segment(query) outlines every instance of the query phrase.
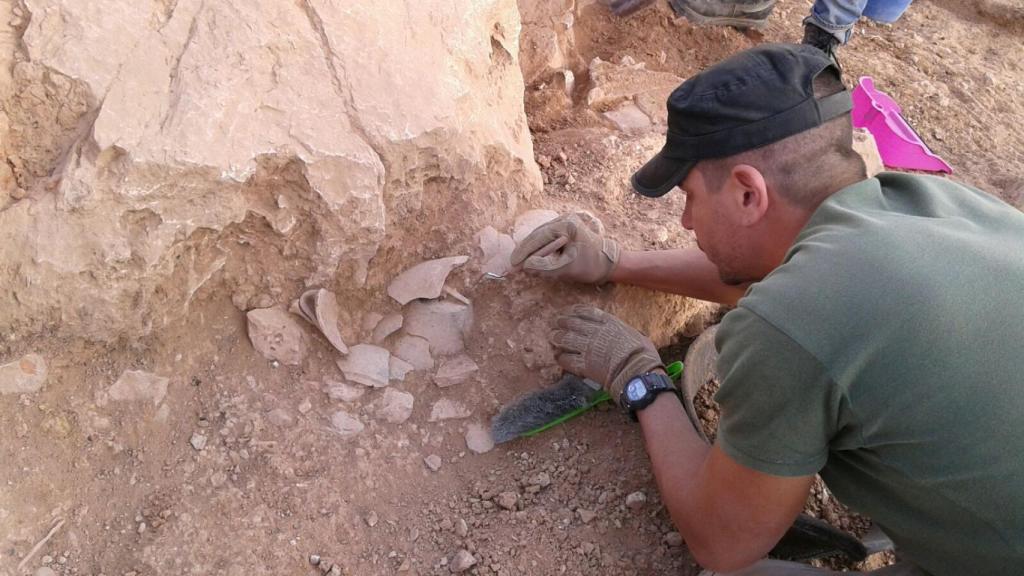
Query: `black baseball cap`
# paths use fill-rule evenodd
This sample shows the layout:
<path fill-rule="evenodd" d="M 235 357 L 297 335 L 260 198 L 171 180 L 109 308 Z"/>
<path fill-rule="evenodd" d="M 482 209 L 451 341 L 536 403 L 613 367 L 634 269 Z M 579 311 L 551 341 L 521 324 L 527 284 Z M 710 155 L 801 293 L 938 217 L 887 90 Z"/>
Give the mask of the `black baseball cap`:
<path fill-rule="evenodd" d="M 632 176 L 631 183 L 636 192 L 647 197 L 660 197 L 682 182 L 690 171 L 700 160 L 726 157 L 766 145 L 818 126 L 852 110 L 851 94 L 846 90 L 818 99 L 813 96 L 813 80 L 828 69 L 840 78 L 840 69 L 824 52 L 812 46 L 799 44 L 763 44 L 737 54 L 688 79 L 671 93 L 667 101 L 668 123 L 666 142 L 662 150 Z"/>

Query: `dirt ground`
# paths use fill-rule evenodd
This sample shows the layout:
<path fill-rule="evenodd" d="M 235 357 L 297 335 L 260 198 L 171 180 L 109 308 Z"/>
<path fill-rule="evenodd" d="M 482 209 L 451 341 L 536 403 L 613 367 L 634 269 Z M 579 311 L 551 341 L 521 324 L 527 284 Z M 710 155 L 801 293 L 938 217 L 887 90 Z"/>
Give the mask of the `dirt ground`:
<path fill-rule="evenodd" d="M 450 283 L 473 301 L 475 320 L 466 351 L 481 366 L 477 378 L 453 391 L 438 389 L 427 372 L 414 372 L 397 386 L 416 397 L 411 419 L 396 425 L 372 417 L 379 389 L 346 403 L 325 394 L 326 382 L 343 380 L 328 343 L 314 338 L 309 359 L 300 367 L 276 366 L 255 352 L 247 336 L 244 314 L 232 304 L 231 291 L 213 281 L 204 286 L 187 318 L 144 339 L 105 346 L 9 333 L 0 343 L 2 363 L 33 351 L 48 359 L 49 377 L 41 393 L 0 397 L 0 576 L 42 575 L 143 576 L 159 574 L 317 574 L 338 566 L 334 574 L 447 574 L 461 549 L 477 561 L 466 573 L 483 575 L 626 574 L 697 574 L 697 569 L 661 506 L 636 426 L 612 410 L 598 411 L 538 437 L 503 445 L 481 455 L 468 451 L 464 436 L 469 423 L 486 423 L 502 404 L 554 377 L 545 343 L 546 312 L 593 295 L 594 289 L 553 286 L 524 277 L 482 284 L 469 268 L 453 274 Z M 622 132 L 586 104 L 588 64 L 593 57 L 616 63 L 624 57 L 684 78 L 736 51 L 763 41 L 798 41 L 809 2 L 782 0 L 763 35 L 726 28 L 695 28 L 659 6 L 619 21 L 598 4 L 588 5 L 574 21 L 576 53 L 570 60 L 576 84 L 570 101 L 558 79 L 543 78 L 529 86 L 526 103 L 546 187 L 534 207 L 592 210 L 630 248 L 680 246 L 693 241 L 677 226 L 684 199 L 675 194 L 657 202 L 634 197 L 627 189 L 627 174 L 661 145 L 657 127 Z M 1024 10 L 1013 0 L 919 0 L 895 26 L 863 24 L 841 57 L 848 79 L 867 74 L 904 106 L 905 115 L 935 150 L 954 166 L 955 176 L 1024 209 Z M 161 402 L 117 402 L 103 394 L 125 369 L 145 370 L 170 379 Z M 856 532 L 865 522 L 846 512 L 819 486 L 808 505 L 812 512 Z M 365 417 L 366 429 L 354 438 L 342 439 L 329 428 L 329 416 L 340 407 Z M 433 401 L 454 395 L 473 410 L 467 419 L 429 422 Z M 343 302 L 353 318 L 395 308 L 383 293 Z M 61 521 L 54 535 L 19 569 L 19 562 Z M 646 497 L 639 505 L 626 506 L 626 496 L 639 491 Z M 436 472 L 424 463 L 430 454 L 441 458 Z M 290 295 L 266 295 L 274 302 L 287 305 Z"/>

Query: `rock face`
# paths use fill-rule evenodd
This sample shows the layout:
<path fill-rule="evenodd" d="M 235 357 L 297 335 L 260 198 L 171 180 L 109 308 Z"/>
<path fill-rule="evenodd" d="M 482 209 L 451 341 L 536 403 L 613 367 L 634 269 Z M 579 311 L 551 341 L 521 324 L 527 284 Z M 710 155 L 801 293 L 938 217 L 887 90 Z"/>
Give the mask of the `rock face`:
<path fill-rule="evenodd" d="M 466 207 L 450 240 L 466 240 L 485 223 L 511 218 L 519 198 L 541 188 L 523 111 L 523 80 L 517 63 L 520 22 L 515 0 L 458 0 L 389 4 L 267 0 L 204 2 L 25 0 L 24 58 L 12 67 L 5 52 L 0 95 L 0 145 L 12 163 L 1 163 L 0 183 L 13 191 L 0 211 L 0 282 L 16 305 L 0 307 L 0 331 L 26 333 L 51 327 L 66 335 L 102 340 L 141 335 L 181 316 L 203 287 L 221 284 L 245 294 L 276 293 L 290 282 L 326 285 L 342 299 L 365 285 L 373 258 L 375 288 L 428 253 L 377 259 L 378 250 L 403 247 L 410 237 L 446 224 L 445 208 L 455 198 Z"/>

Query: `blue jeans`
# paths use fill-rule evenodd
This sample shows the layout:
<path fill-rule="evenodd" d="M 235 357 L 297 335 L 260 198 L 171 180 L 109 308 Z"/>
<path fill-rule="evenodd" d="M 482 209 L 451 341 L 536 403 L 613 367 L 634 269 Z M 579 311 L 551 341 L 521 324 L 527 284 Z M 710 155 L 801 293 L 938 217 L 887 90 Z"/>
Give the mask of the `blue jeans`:
<path fill-rule="evenodd" d="M 905 11 L 913 0 L 815 0 L 810 16 L 805 19 L 805 23 L 809 22 L 824 30 L 831 32 L 842 44 L 846 43 L 851 36 L 854 25 L 860 17 L 864 16 L 876 21 L 887 23 L 895 22 Z"/>

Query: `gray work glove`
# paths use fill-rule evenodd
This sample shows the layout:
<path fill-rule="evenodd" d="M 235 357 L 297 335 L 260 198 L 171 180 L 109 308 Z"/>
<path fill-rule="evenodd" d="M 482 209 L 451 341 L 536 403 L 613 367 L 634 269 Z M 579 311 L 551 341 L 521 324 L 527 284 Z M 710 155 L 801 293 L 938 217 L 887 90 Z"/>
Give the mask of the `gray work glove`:
<path fill-rule="evenodd" d="M 599 225 L 593 218 L 581 213 L 564 215 L 537 228 L 520 243 L 510 257 L 512 266 L 521 266 L 524 271 L 546 278 L 592 284 L 601 284 L 607 281 L 619 258 L 620 251 L 616 242 L 603 236 L 599 230 Z M 547 254 L 544 248 L 563 238 L 566 244 L 553 253 Z"/>
<path fill-rule="evenodd" d="M 636 376 L 664 367 L 657 350 L 649 339 L 611 314 L 590 306 L 575 305 L 557 319 L 558 329 L 553 332 L 550 339 L 556 350 L 556 360 L 565 371 L 599 382 L 617 404 L 627 382 Z"/>

